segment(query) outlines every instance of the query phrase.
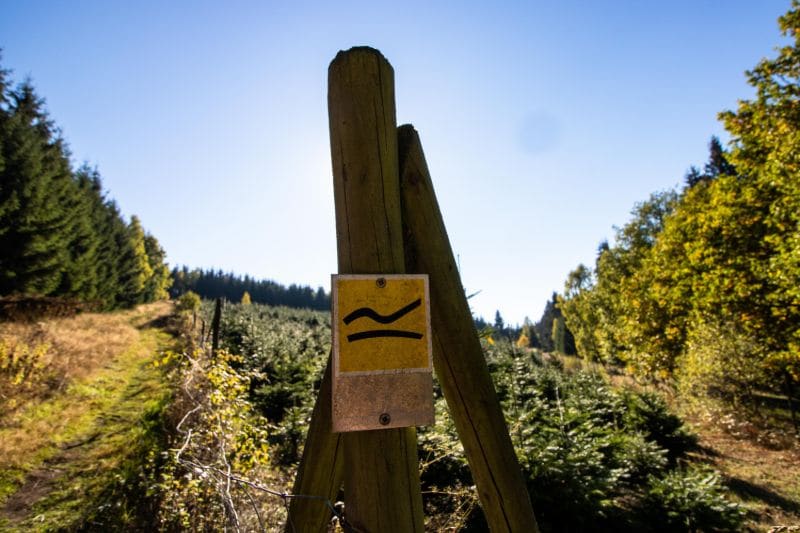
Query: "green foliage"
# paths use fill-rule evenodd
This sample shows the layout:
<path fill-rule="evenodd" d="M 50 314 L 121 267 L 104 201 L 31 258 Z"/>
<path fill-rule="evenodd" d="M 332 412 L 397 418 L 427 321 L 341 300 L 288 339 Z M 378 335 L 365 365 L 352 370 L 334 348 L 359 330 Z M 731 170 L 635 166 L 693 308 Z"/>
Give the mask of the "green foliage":
<path fill-rule="evenodd" d="M 250 305 L 228 305 L 223 313 L 221 323 L 220 345 L 225 349 L 242 355 L 241 370 L 251 376 L 250 397 L 254 405 L 270 424 L 270 444 L 273 448 L 274 461 L 281 464 L 292 464 L 299 460 L 307 423 L 315 401 L 315 393 L 324 370 L 325 358 L 330 350 L 330 317 L 317 312 L 281 307 L 269 307 L 254 304 Z"/>
<path fill-rule="evenodd" d="M 179 311 L 182 311 L 194 313 L 200 309 L 202 302 L 199 296 L 195 292 L 189 291 L 180 296 L 176 305 L 176 309 Z"/>
<path fill-rule="evenodd" d="M 164 298 L 170 282 L 164 253 L 153 238 L 148 241 L 136 217 L 127 225 L 114 203 L 104 199 L 99 173 L 85 165 L 74 172 L 70 166 L 68 149 L 31 84 L 27 81 L 11 91 L 6 80 L 6 71 L 0 69 L 0 251 L 0 295 L 58 296 L 98 303 L 102 307 L 108 309 Z"/>
<path fill-rule="evenodd" d="M 754 406 L 755 390 L 769 386 L 769 374 L 765 366 L 766 348 L 753 334 L 748 332 L 738 324 L 729 322 L 724 324 L 697 324 L 689 336 L 686 353 L 681 361 L 679 377 L 679 382 L 683 390 L 699 396 L 710 394 L 742 407 Z"/>
<path fill-rule="evenodd" d="M 166 255 L 156 238 L 152 234 L 146 233 L 144 239 L 144 244 L 148 265 L 151 272 L 150 276 L 145 280 L 144 291 L 144 301 L 154 301 L 168 299 L 169 295 L 167 291 L 173 282 L 169 269 L 165 261 Z"/>
<path fill-rule="evenodd" d="M 157 488 L 161 501 L 157 521 L 161 530 L 187 530 L 198 531 L 219 529 L 223 525 L 241 526 L 232 510 L 248 499 L 248 493 L 237 484 L 224 477 L 229 472 L 242 476 L 256 477 L 258 468 L 268 463 L 267 424 L 255 411 L 248 397 L 251 379 L 247 374 L 236 369 L 242 362 L 241 357 L 232 355 L 223 350 L 216 353 L 213 361 L 199 352 L 191 355 L 168 353 L 166 358 L 179 360 L 184 378 L 183 389 L 191 406 L 179 425 L 175 453 L 171 453 L 161 471 L 161 478 Z"/>
<path fill-rule="evenodd" d="M 52 123 L 43 108 L 43 101 L 37 96 L 29 83 L 24 83 L 11 93 L 9 106 L 0 109 L 0 147 L 3 163 L 0 178 L 0 248 L 3 252 L 0 262 L 0 294 L 18 293 L 51 295 L 60 287 L 64 264 L 69 258 L 71 215 L 66 208 L 76 194 L 69 167 L 68 156 L 61 139 L 57 137 Z"/>
<path fill-rule="evenodd" d="M 124 253 L 120 256 L 119 271 L 120 292 L 119 299 L 124 306 L 132 306 L 144 302 L 146 283 L 153 276 L 153 271 L 148 260 L 145 244 L 145 234 L 138 217 L 133 216 L 124 233 L 120 235 L 121 239 L 119 244 Z"/>
<path fill-rule="evenodd" d="M 554 317 L 552 330 L 553 350 L 557 353 L 566 354 L 565 345 L 565 325 L 563 315 L 555 318 Z"/>
<path fill-rule="evenodd" d="M 550 301 L 547 302 L 542 316 L 538 322 L 533 326 L 533 330 L 541 348 L 546 351 L 570 354 L 575 354 L 575 340 L 572 332 L 566 323 L 563 316 L 561 302 L 559 296 L 554 292 Z"/>
<path fill-rule="evenodd" d="M 330 296 L 321 286 L 314 290 L 310 287 L 293 284 L 287 287 L 271 280 L 257 280 L 247 275 L 242 276 L 217 270 L 190 269 L 184 265 L 182 268 L 173 268 L 172 275 L 174 282 L 170 290 L 172 298 L 176 297 L 188 290 L 198 293 L 202 298 L 211 300 L 221 298 L 231 302 L 240 301 L 245 291 L 249 294 L 252 302 L 277 306 L 283 306 L 330 311 Z"/>
<path fill-rule="evenodd" d="M 492 344 L 485 340 L 486 357 L 543 531 L 612 529 L 622 531 L 656 530 L 661 522 L 647 516 L 646 509 L 672 509 L 674 496 L 667 488 L 661 493 L 651 491 L 651 484 L 671 473 L 677 481 L 685 475 L 678 468 L 695 441 L 659 395 L 612 387 L 601 375 L 584 371 L 566 372 L 555 358 L 544 359 L 531 349 L 517 347 L 511 340 L 500 338 Z M 319 312 L 254 305 L 227 305 L 221 324 L 221 346 L 242 356 L 229 364 L 234 372 L 249 379 L 247 401 L 267 420 L 270 457 L 274 468 L 291 469 L 301 457 L 303 439 L 330 347 L 330 317 Z M 418 430 L 421 473 L 427 528 L 485 531 L 486 527 L 463 449 L 439 388 L 435 392 L 436 424 Z M 723 522 L 713 515 L 697 515 L 698 528 Z"/>
<path fill-rule="evenodd" d="M 685 390 L 719 396 L 738 405 L 758 388 L 793 390 L 800 381 L 800 236 L 800 60 L 800 3 L 794 0 L 789 11 L 779 20 L 781 31 L 792 39 L 774 58 L 762 59 L 746 77 L 757 93 L 753 99 L 739 101 L 738 108 L 719 115 L 732 138 L 729 152 L 713 137 L 709 145 L 709 160 L 702 171 L 692 168 L 681 193 L 663 193 L 638 206 L 631 221 L 618 231 L 614 246 L 603 245 L 593 270 L 581 266 L 568 277 L 563 307 L 568 327 L 575 333 L 580 353 L 585 357 L 606 360 L 617 356 L 641 377 L 652 380 L 679 377 Z"/>
<path fill-rule="evenodd" d="M 523 325 L 520 331 L 520 334 L 517 340 L 517 347 L 536 348 L 540 347 L 540 343 L 533 325 L 528 317 L 526 316 L 523 321 Z"/>
<path fill-rule="evenodd" d="M 739 531 L 744 518 L 744 513 L 738 505 L 727 500 L 724 495 L 724 490 L 719 476 L 712 472 L 697 470 L 680 471 L 676 470 L 661 478 L 651 477 L 643 511 L 648 520 L 652 520 L 656 531 Z"/>
<path fill-rule="evenodd" d="M 798 155 L 800 148 L 800 37 L 800 2 L 793 0 L 790 10 L 778 20 L 782 34 L 792 38 L 791 44 L 781 47 L 776 58 L 761 60 L 752 71 L 747 72 L 748 81 L 756 90 L 755 100 L 740 100 L 738 110 L 724 112 L 720 116 L 732 137 L 731 160 L 747 180 L 747 195 L 760 201 L 759 209 L 752 216 L 758 216 L 763 227 L 763 252 L 751 266 L 758 277 L 767 281 L 766 290 L 760 295 L 764 305 L 763 317 L 758 315 L 753 326 L 765 328 L 768 337 L 766 341 L 771 349 L 769 366 L 775 373 L 789 375 L 796 383 L 800 382 L 800 256 L 797 252 L 800 248 L 800 163 Z"/>
<path fill-rule="evenodd" d="M 646 392 L 642 393 L 628 393 L 625 398 L 627 406 L 625 414 L 625 425 L 643 436 L 645 440 L 654 443 L 666 451 L 672 464 L 679 458 L 683 456 L 697 445 L 697 437 L 686 430 L 682 420 L 676 415 L 670 412 L 666 402 L 662 396 L 655 393 Z"/>
<path fill-rule="evenodd" d="M 566 374 L 559 364 L 543 360 L 529 350 L 520 350 L 506 343 L 487 346 L 487 358 L 509 425 L 511 436 L 527 479 L 537 516 L 544 530 L 616 529 L 621 530 L 658 529 L 658 523 L 630 511 L 649 505 L 648 495 L 650 479 L 659 479 L 674 469 L 696 443 L 695 437 L 688 433 L 680 419 L 670 412 L 664 399 L 655 393 L 643 393 L 613 387 L 598 374 L 582 371 Z"/>

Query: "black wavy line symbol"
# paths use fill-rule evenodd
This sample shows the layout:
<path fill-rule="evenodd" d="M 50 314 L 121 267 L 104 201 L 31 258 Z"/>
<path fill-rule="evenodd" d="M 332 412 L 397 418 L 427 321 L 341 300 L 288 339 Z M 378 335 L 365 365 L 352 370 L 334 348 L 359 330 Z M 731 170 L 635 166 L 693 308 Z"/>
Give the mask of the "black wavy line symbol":
<path fill-rule="evenodd" d="M 346 326 L 359 318 L 368 318 L 381 324 L 389 324 L 394 322 L 422 305 L 422 300 L 418 299 L 388 315 L 381 315 L 373 309 L 369 307 L 363 307 L 356 310 L 344 317 L 343 321 Z M 380 329 L 354 333 L 347 336 L 348 342 L 383 337 L 387 337 L 419 339 L 424 336 L 420 333 L 411 331 Z"/>
<path fill-rule="evenodd" d="M 393 313 L 388 315 L 381 315 L 371 308 L 367 307 L 363 307 L 356 310 L 347 315 L 343 320 L 346 325 L 360 318 L 366 317 L 382 324 L 388 324 L 394 322 L 415 309 L 421 305 L 422 299 L 418 299 Z"/>
<path fill-rule="evenodd" d="M 372 330 L 351 334 L 347 336 L 349 342 L 353 342 L 359 340 L 382 337 L 393 337 L 417 339 L 421 339 L 423 336 L 422 334 L 410 331 L 394 330 Z"/>

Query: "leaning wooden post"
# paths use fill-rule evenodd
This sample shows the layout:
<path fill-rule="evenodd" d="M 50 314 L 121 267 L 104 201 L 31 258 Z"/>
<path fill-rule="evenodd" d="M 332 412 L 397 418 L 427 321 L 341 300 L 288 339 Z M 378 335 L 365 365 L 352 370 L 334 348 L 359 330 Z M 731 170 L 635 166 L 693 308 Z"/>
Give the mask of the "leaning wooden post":
<path fill-rule="evenodd" d="M 339 274 L 403 273 L 405 268 L 401 217 L 393 69 L 379 51 L 370 48 L 359 47 L 338 54 L 329 67 L 328 91 L 329 121 L 334 184 Z M 424 521 L 418 467 L 416 432 L 414 428 L 393 429 L 344 433 L 344 478 L 346 519 L 358 530 L 377 532 L 398 532 L 423 531 Z"/>
<path fill-rule="evenodd" d="M 438 204 L 418 134 L 411 125 L 404 125 L 398 129 L 403 224 L 405 233 L 406 268 L 409 273 L 427 273 L 430 279 L 431 315 L 433 334 L 433 361 L 437 377 L 448 404 L 466 454 L 486 518 L 492 531 L 534 532 L 538 530 L 528 493 L 477 335 Z"/>
<path fill-rule="evenodd" d="M 332 378 L 331 358 L 329 357 L 309 426 L 301 460 L 293 487 L 293 494 L 317 496 L 317 498 L 293 498 L 290 503 L 285 529 L 286 533 L 315 533 L 326 531 L 331 519 L 331 510 L 327 503 L 319 499 L 325 497 L 331 504 L 335 501 L 342 486 L 344 461 L 341 444 L 343 440 L 340 434 L 331 433 L 332 422 L 331 413 Z"/>

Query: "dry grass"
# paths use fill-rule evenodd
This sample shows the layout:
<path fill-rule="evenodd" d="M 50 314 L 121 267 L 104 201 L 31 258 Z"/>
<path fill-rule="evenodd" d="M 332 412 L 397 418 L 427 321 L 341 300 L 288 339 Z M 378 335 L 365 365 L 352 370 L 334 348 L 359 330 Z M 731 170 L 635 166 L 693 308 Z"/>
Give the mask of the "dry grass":
<path fill-rule="evenodd" d="M 145 322 L 169 313 L 172 304 L 165 302 L 158 302 L 126 311 L 106 314 L 94 313 L 81 314 L 73 317 L 50 320 L 34 323 L 0 323 L 0 340 L 12 345 L 23 343 L 28 345 L 43 344 L 49 345 L 47 367 L 64 383 L 88 376 L 136 340 L 138 336 L 138 327 L 144 326 Z"/>
<path fill-rule="evenodd" d="M 685 410 L 683 415 L 700 438 L 700 451 L 694 455 L 699 460 L 710 463 L 723 474 L 730 489 L 749 512 L 747 525 L 754 531 L 769 531 L 780 526 L 800 526 L 800 442 L 792 434 L 788 427 L 783 431 L 761 428 L 749 421 L 738 419 L 731 414 L 707 405 L 696 406 Z"/>
<path fill-rule="evenodd" d="M 161 302 L 126 311 L 108 314 L 88 314 L 31 324 L 9 323 L 0 324 L 0 340 L 8 345 L 44 345 L 48 347 L 42 364 L 21 383 L 1 382 L 0 401 L 15 408 L 0 411 L 0 522 L 23 520 L 36 502 L 62 481 L 67 472 L 78 468 L 80 456 L 91 455 L 94 462 L 87 471 L 107 470 L 124 458 L 125 443 L 118 440 L 136 435 L 136 426 L 142 411 L 152 407 L 147 403 L 158 399 L 164 386 L 159 373 L 149 363 L 168 340 L 165 334 L 148 327 L 157 324 L 172 311 L 171 303 Z"/>
<path fill-rule="evenodd" d="M 63 391 L 72 383 L 87 379 L 138 339 L 139 331 L 148 322 L 165 316 L 171 312 L 172 304 L 168 302 L 158 302 L 126 311 L 111 313 L 88 313 L 67 318 L 51 319 L 34 323 L 10 322 L 0 323 L 0 429 L 13 421 L 11 415 L 22 406 L 28 407 Z"/>

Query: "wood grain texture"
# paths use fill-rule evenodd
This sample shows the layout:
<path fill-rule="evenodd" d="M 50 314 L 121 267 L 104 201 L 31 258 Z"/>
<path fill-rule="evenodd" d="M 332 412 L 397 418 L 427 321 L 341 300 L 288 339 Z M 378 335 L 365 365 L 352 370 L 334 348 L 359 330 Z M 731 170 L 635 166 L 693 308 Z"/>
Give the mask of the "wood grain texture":
<path fill-rule="evenodd" d="M 393 69 L 378 51 L 363 46 L 338 54 L 329 67 L 328 96 L 330 136 L 334 184 L 339 274 L 403 273 L 404 265 L 400 213 Z"/>
<path fill-rule="evenodd" d="M 339 274 L 403 273 L 405 268 L 401 219 L 393 68 L 377 50 L 361 47 L 339 53 L 329 67 L 328 101 L 339 270 Z M 295 488 L 296 494 L 332 494 L 340 466 L 339 453 L 343 459 L 346 519 L 356 530 L 371 532 L 423 532 L 424 522 L 418 467 L 416 431 L 412 428 L 356 432 L 339 435 L 331 433 L 330 367 L 317 400 Z M 304 514 L 314 503 L 295 500 L 289 512 L 296 531 L 324 531 L 315 513 L 311 519 Z"/>
<path fill-rule="evenodd" d="M 329 122 L 333 173 L 339 274 L 403 273 L 405 268 L 401 220 L 393 69 L 379 51 L 360 46 L 338 54 L 329 67 L 328 90 Z M 347 520 L 358 529 L 372 532 L 423 531 L 423 519 L 416 444 L 416 432 L 414 428 L 347 433 L 343 435 L 345 503 Z"/>
<path fill-rule="evenodd" d="M 435 371 L 451 412 L 468 460 L 484 512 L 492 531 L 534 532 L 538 529 L 527 490 L 476 332 L 436 197 L 418 134 L 410 124 L 398 128 L 398 136 L 402 211 L 405 239 L 406 268 L 408 273 L 427 273 L 430 278 L 431 314 L 433 334 L 433 359 Z"/>

